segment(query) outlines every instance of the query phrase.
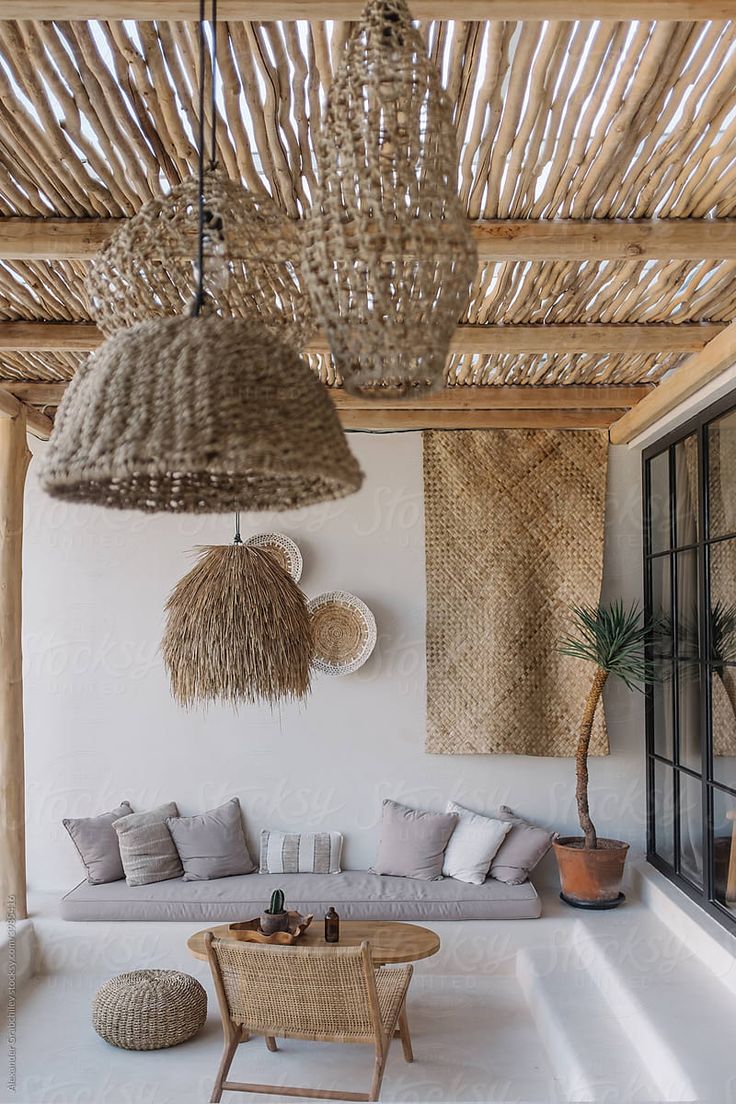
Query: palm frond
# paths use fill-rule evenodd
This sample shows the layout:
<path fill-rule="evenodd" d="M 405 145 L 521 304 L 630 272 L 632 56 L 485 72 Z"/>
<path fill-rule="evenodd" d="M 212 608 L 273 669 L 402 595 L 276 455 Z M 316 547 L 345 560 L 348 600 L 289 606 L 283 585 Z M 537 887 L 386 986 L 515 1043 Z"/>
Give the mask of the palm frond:
<path fill-rule="evenodd" d="M 565 655 L 591 662 L 609 674 L 618 676 L 631 689 L 641 689 L 648 684 L 659 680 L 645 650 L 655 626 L 646 622 L 639 604 L 635 601 L 627 608 L 620 599 L 607 605 L 572 607 L 576 631 L 560 643 L 559 650 Z"/>

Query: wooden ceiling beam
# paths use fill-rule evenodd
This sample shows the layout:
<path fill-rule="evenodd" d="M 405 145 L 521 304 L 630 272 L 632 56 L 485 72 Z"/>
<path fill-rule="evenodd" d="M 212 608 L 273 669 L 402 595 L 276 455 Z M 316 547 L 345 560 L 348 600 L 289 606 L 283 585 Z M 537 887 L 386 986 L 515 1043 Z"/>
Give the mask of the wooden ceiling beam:
<path fill-rule="evenodd" d="M 415 19 L 476 21 L 491 20 L 530 21 L 559 20 L 603 20 L 610 21 L 659 20 L 682 21 L 727 20 L 736 17 L 736 0 L 600 0 L 593 6 L 586 0 L 412 0 L 411 9 Z M 197 20 L 199 0 L 3 0 L 3 18 L 9 20 L 103 20 L 178 21 Z M 218 15 L 223 20 L 288 21 L 301 20 L 357 20 L 364 7 L 364 0 L 219 0 Z"/>
<path fill-rule="evenodd" d="M 693 352 L 699 350 L 720 333 L 726 323 L 634 324 L 567 323 L 523 325 L 460 324 L 451 340 L 450 351 L 457 354 L 479 355 L 529 353 L 559 354 L 577 352 L 631 354 Z M 91 352 L 101 344 L 103 336 L 93 323 L 35 322 L 0 322 L 0 350 L 24 351 Z M 305 352 L 326 354 L 330 350 L 323 337 L 308 341 Z"/>
<path fill-rule="evenodd" d="M 42 413 L 23 402 L 0 385 L 0 417 L 15 418 L 25 412 L 27 431 L 41 439 L 48 439 L 53 427 L 53 421 Z"/>
<path fill-rule="evenodd" d="M 736 364 L 736 320 L 727 327 L 701 350 L 690 358 L 659 384 L 657 388 L 611 427 L 611 443 L 616 444 L 630 443 L 687 399 L 694 395 L 706 385 L 716 380 L 727 370 Z"/>
<path fill-rule="evenodd" d="M 671 260 L 736 259 L 736 219 L 588 220 L 509 220 L 474 220 L 470 225 L 481 263 L 493 262 L 536 261 Z M 94 256 L 124 219 L 29 218 L 0 218 L 0 260 L 87 260 Z"/>
<path fill-rule="evenodd" d="M 418 410 L 434 413 L 512 410 L 547 410 L 596 409 L 617 411 L 634 406 L 651 392 L 653 385 L 637 385 L 465 386 L 449 387 L 435 394 L 419 398 L 395 399 L 371 399 L 351 395 L 340 389 L 331 389 L 330 393 L 339 411 L 347 415 L 362 410 L 383 411 L 394 409 L 399 411 Z M 0 381 L 0 387 L 16 399 L 38 406 L 58 406 L 68 385 L 64 382 L 30 382 Z"/>
<path fill-rule="evenodd" d="M 606 429 L 624 413 L 613 409 L 585 409 L 433 410 L 382 408 L 378 405 L 374 408 L 344 409 L 339 412 L 342 425 L 347 430 L 385 432 L 431 430 L 510 429 Z"/>
<path fill-rule="evenodd" d="M 451 341 L 450 352 L 458 354 L 497 354 L 533 353 L 557 354 L 577 352 L 632 354 L 692 352 L 700 349 L 720 333 L 726 323 L 636 324 L 583 323 L 579 324 L 495 325 L 459 325 Z M 93 323 L 33 322 L 0 322 L 0 350 L 24 351 L 89 352 L 101 345 L 102 335 Z M 305 352 L 326 354 L 329 350 L 325 339 L 318 338 L 308 342 Z"/>

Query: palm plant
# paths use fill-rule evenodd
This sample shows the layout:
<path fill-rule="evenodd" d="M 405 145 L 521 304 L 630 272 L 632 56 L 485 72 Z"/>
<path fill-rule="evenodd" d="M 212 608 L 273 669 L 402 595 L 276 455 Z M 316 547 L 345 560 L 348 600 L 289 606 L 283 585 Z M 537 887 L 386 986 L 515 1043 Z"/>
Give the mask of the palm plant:
<path fill-rule="evenodd" d="M 657 679 L 647 658 L 646 646 L 653 627 L 646 623 L 638 603 L 634 602 L 628 609 L 620 599 L 610 604 L 593 607 L 574 607 L 572 611 L 577 631 L 559 644 L 562 654 L 591 662 L 596 668 L 590 692 L 587 699 L 579 731 L 576 752 L 576 795 L 579 823 L 585 836 L 585 849 L 596 849 L 598 844 L 597 833 L 589 813 L 588 784 L 588 756 L 593 723 L 600 698 L 609 676 L 618 676 L 628 688 L 640 690 Z"/>

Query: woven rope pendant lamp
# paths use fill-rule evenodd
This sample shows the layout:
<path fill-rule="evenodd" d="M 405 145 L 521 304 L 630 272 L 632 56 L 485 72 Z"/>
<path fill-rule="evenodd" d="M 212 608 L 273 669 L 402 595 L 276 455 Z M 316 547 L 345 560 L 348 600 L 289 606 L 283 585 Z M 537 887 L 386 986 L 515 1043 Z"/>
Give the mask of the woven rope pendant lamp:
<path fill-rule="evenodd" d="M 450 105 L 404 0 L 370 0 L 348 43 L 327 97 L 326 111 L 316 145 L 320 185 L 305 227 L 305 276 L 317 320 L 326 333 L 335 364 L 347 390 L 361 395 L 400 396 L 435 390 L 444 385 L 449 341 L 469 299 L 469 286 L 476 273 L 477 255 L 457 193 L 458 157 Z"/>
<path fill-rule="evenodd" d="M 298 586 L 267 550 L 241 543 L 238 536 L 234 545 L 206 547 L 195 566 L 174 588 L 166 606 L 167 617 L 162 650 L 174 698 L 184 707 L 221 700 L 233 704 L 305 698 L 309 690 L 314 643 L 306 600 Z"/>
<path fill-rule="evenodd" d="M 199 175 L 196 185 L 197 210 L 196 293 L 191 316 L 159 317 L 116 330 L 78 371 L 63 398 L 40 477 L 48 494 L 71 501 L 152 512 L 211 512 L 292 509 L 345 496 L 359 489 L 363 476 L 348 446 L 333 403 L 322 384 L 296 352 L 274 336 L 274 311 L 264 306 L 264 317 L 222 318 L 206 308 L 212 305 L 205 277 L 209 242 L 217 228 L 208 217 L 204 157 L 205 45 L 204 0 L 200 0 L 200 96 Z M 260 278 L 248 286 L 252 306 L 273 303 L 273 287 L 263 288 Z M 210 27 L 212 118 L 216 118 L 215 20 Z M 147 302 L 151 286 L 144 281 L 136 303 Z"/>
<path fill-rule="evenodd" d="M 300 224 L 291 224 L 267 195 L 255 195 L 220 170 L 210 167 L 204 173 L 204 245 L 205 311 L 257 321 L 291 348 L 302 348 L 312 328 L 311 306 L 298 270 Z M 199 213 L 199 180 L 193 177 L 173 189 L 169 194 L 150 201 L 118 229 L 91 264 L 86 285 L 94 319 L 106 336 L 142 320 L 186 313 L 197 291 L 197 233 Z"/>

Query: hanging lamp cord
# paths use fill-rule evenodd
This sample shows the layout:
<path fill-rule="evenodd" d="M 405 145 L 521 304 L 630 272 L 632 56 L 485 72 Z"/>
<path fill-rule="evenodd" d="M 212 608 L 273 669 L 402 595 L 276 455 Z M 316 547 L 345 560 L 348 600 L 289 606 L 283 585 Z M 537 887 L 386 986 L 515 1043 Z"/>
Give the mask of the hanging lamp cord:
<path fill-rule="evenodd" d="M 241 536 L 240 527 L 240 512 L 236 510 L 235 515 L 235 534 L 233 542 L 236 545 L 243 543 Z"/>
<path fill-rule="evenodd" d="M 198 36 L 199 85 L 198 154 L 198 229 L 197 252 L 197 286 L 191 313 L 194 317 L 199 316 L 204 302 L 205 222 L 205 201 L 204 190 L 205 168 L 205 116 L 206 82 L 205 64 L 207 53 L 206 28 L 206 0 L 200 0 L 199 7 Z M 210 168 L 215 168 L 217 147 L 216 135 L 217 117 L 216 94 L 217 55 L 217 0 L 210 0 L 210 33 L 211 117 L 211 135 Z"/>

